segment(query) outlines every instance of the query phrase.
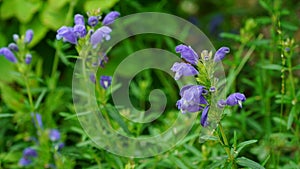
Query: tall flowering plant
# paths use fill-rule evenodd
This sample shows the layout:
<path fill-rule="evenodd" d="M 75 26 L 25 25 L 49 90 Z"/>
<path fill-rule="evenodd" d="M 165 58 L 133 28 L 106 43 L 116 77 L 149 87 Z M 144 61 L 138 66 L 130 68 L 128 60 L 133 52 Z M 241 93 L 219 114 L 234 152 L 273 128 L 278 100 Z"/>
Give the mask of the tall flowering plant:
<path fill-rule="evenodd" d="M 182 87 L 179 94 L 181 98 L 177 101 L 176 105 L 179 110 L 183 113 L 190 113 L 201 112 L 200 121 L 201 126 L 205 129 L 211 127 L 211 128 L 218 127 L 220 134 L 218 139 L 223 146 L 227 154 L 227 159 L 225 163 L 226 165 L 230 165 L 234 168 L 236 168 L 236 156 L 231 149 L 221 123 L 223 109 L 227 106 L 232 106 L 239 105 L 240 108 L 242 108 L 242 104 L 246 99 L 245 95 L 239 92 L 230 94 L 225 100 L 217 96 L 222 94 L 221 83 L 216 75 L 218 65 L 225 57 L 231 50 L 227 47 L 222 47 L 216 51 L 214 55 L 211 51 L 203 50 L 199 56 L 191 47 L 182 44 L 175 47 L 175 51 L 180 54 L 183 61 L 179 63 L 177 62 L 170 68 L 175 74 L 174 80 L 179 80 L 185 76 L 193 76 L 196 78 L 197 84 L 187 84 Z M 222 112 L 220 113 L 216 113 L 215 111 Z M 218 124 L 212 127 L 216 123 Z"/>

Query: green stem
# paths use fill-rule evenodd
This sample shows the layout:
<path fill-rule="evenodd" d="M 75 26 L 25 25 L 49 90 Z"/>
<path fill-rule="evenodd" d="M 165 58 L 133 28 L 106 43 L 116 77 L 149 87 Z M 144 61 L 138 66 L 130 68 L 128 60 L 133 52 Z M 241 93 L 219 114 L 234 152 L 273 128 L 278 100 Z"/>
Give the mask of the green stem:
<path fill-rule="evenodd" d="M 28 77 L 25 75 L 23 75 L 26 87 L 28 97 L 30 105 L 30 110 L 33 111 L 34 111 L 34 107 L 32 95 L 30 90 Z"/>
<path fill-rule="evenodd" d="M 58 67 L 59 59 L 59 54 L 58 53 L 60 52 L 56 51 L 59 49 L 56 49 L 56 50 L 53 63 L 51 75 L 52 79 L 54 77 Z"/>
<path fill-rule="evenodd" d="M 224 144 L 224 148 L 228 156 L 228 161 L 233 161 L 234 158 L 233 157 L 231 153 L 230 154 L 230 150 L 229 146 L 230 147 L 226 136 L 222 126 L 221 122 L 219 122 L 219 130 L 220 130 L 223 141 L 223 142 L 220 143 L 223 144 Z"/>

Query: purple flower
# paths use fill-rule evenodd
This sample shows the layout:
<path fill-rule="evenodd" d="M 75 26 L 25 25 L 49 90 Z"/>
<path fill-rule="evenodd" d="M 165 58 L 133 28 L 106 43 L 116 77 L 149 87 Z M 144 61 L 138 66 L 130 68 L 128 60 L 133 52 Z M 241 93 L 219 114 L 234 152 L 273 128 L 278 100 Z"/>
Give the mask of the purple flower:
<path fill-rule="evenodd" d="M 40 114 L 38 113 L 31 113 L 31 115 L 34 125 L 37 127 L 36 121 L 37 122 L 39 127 L 42 128 L 43 127 L 42 118 Z"/>
<path fill-rule="evenodd" d="M 230 106 L 233 106 L 238 104 L 242 109 L 242 101 L 243 103 L 246 99 L 245 95 L 240 93 L 234 93 L 230 95 L 229 95 L 226 100 L 226 104 Z"/>
<path fill-rule="evenodd" d="M 214 56 L 214 62 L 218 62 L 222 60 L 225 56 L 226 54 L 230 52 L 230 49 L 227 47 L 221 47 L 221 48 L 217 50 Z"/>
<path fill-rule="evenodd" d="M 30 29 L 26 31 L 25 36 L 25 43 L 30 43 L 32 41 L 34 33 L 33 30 Z"/>
<path fill-rule="evenodd" d="M 50 140 L 54 142 L 55 141 L 59 140 L 60 138 L 60 132 L 56 129 L 51 129 L 49 133 L 49 136 Z"/>
<path fill-rule="evenodd" d="M 85 26 L 85 25 L 78 24 L 74 26 L 73 30 L 76 35 L 76 36 L 81 38 L 85 36 L 87 33 Z"/>
<path fill-rule="evenodd" d="M 175 74 L 175 80 L 181 79 L 179 78 L 182 76 L 190 76 L 197 75 L 198 73 L 198 72 L 192 65 L 185 63 L 180 63 L 176 62 L 176 64 L 175 62 L 171 69 L 173 72 L 177 72 Z"/>
<path fill-rule="evenodd" d="M 28 158 L 33 157 L 37 157 L 37 153 L 35 149 L 34 151 L 34 149 L 29 147 L 29 148 L 24 149 L 23 153 L 23 157 Z"/>
<path fill-rule="evenodd" d="M 4 55 L 6 59 L 10 61 L 11 62 L 16 63 L 17 61 L 17 59 L 14 54 L 9 48 L 5 47 L 4 47 L 0 49 L 0 55 Z"/>
<path fill-rule="evenodd" d="M 28 53 L 29 54 L 26 54 L 25 58 L 25 62 L 26 64 L 30 64 L 32 59 L 32 55 Z"/>
<path fill-rule="evenodd" d="M 59 41 L 62 37 L 64 42 L 65 41 L 66 41 L 73 44 L 77 44 L 77 37 L 75 33 L 73 28 L 71 27 L 62 26 L 57 32 L 57 33 L 56 37 Z"/>
<path fill-rule="evenodd" d="M 91 73 L 90 76 L 90 80 L 94 83 L 96 83 L 96 79 L 95 74 Z"/>
<path fill-rule="evenodd" d="M 219 100 L 217 104 L 218 107 L 222 109 L 223 108 L 225 107 L 227 103 L 226 102 L 225 100 Z"/>
<path fill-rule="evenodd" d="M 206 100 L 203 95 L 204 87 L 199 85 L 187 85 L 182 88 L 180 92 L 181 99 L 177 101 L 176 106 L 177 104 L 178 109 L 180 109 L 182 113 L 191 112 L 196 112 L 203 109 L 204 108 L 200 105 L 203 104 L 208 104 Z"/>
<path fill-rule="evenodd" d="M 58 150 L 56 151 L 61 151 L 62 149 L 65 145 L 64 143 L 58 143 L 55 148 Z"/>
<path fill-rule="evenodd" d="M 92 47 L 95 47 L 104 40 L 103 39 L 104 37 L 107 41 L 108 40 L 110 39 L 110 35 L 109 35 L 112 30 L 108 27 L 106 26 L 102 26 L 104 27 L 101 27 L 94 32 L 91 36 L 90 40 L 92 45 L 94 46 Z"/>
<path fill-rule="evenodd" d="M 111 85 L 112 77 L 110 76 L 101 76 L 100 79 L 100 85 L 105 89 L 106 89 Z"/>
<path fill-rule="evenodd" d="M 84 17 L 82 15 L 78 14 L 77 13 L 74 17 L 74 21 L 75 25 L 85 25 L 84 21 Z"/>
<path fill-rule="evenodd" d="M 31 164 L 32 162 L 30 159 L 23 157 L 19 160 L 19 165 L 22 166 L 27 166 Z"/>
<path fill-rule="evenodd" d="M 177 46 L 176 47 L 175 49 L 176 53 L 180 53 L 181 54 L 181 58 L 185 59 L 188 62 L 194 65 L 196 65 L 198 62 L 199 57 L 198 56 L 196 52 L 189 46 L 183 45 L 182 44 Z"/>
<path fill-rule="evenodd" d="M 200 122 L 203 127 L 206 127 L 208 124 L 207 120 L 209 108 L 209 105 L 208 105 L 203 109 Z"/>
<path fill-rule="evenodd" d="M 115 19 L 119 17 L 120 15 L 120 13 L 116 11 L 111 11 L 113 12 L 108 13 L 105 17 L 102 22 L 103 25 L 109 25 L 113 23 Z"/>
<path fill-rule="evenodd" d="M 19 51 L 19 49 L 17 45 L 18 44 L 12 43 L 11 42 L 8 46 L 8 48 L 12 51 L 17 51 L 15 52 Z"/>
<path fill-rule="evenodd" d="M 214 91 L 215 93 L 216 89 L 213 85 L 212 87 L 210 87 L 209 91 L 213 93 Z"/>
<path fill-rule="evenodd" d="M 97 25 L 99 21 L 97 16 L 90 16 L 88 19 L 88 24 L 93 27 Z"/>
<path fill-rule="evenodd" d="M 13 39 L 15 43 L 16 41 L 16 44 L 19 39 L 19 35 L 17 34 L 13 34 Z"/>

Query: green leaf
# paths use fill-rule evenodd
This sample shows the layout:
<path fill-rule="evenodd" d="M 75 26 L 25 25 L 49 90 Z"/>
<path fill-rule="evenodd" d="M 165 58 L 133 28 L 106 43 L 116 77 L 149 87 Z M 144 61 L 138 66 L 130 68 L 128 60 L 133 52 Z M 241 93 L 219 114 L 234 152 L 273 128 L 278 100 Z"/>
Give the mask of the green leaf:
<path fill-rule="evenodd" d="M 124 131 L 125 132 L 128 134 L 131 134 L 127 126 L 127 125 L 123 119 L 123 118 L 119 112 L 118 112 L 116 108 L 110 105 L 108 105 L 104 108 L 106 108 L 108 112 L 108 114 L 111 118 L 117 122 Z"/>
<path fill-rule="evenodd" d="M 65 24 L 67 17 L 66 19 L 66 15 L 68 12 L 69 7 L 67 6 L 64 7 L 59 9 L 53 8 L 49 5 L 46 4 L 44 9 L 40 15 L 41 22 L 45 25 L 51 29 L 56 31 L 59 28 L 63 25 Z"/>
<path fill-rule="evenodd" d="M 13 114 L 9 114 L 7 113 L 5 114 L 0 114 L 0 118 L 11 117 L 13 117 Z"/>
<path fill-rule="evenodd" d="M 291 31 L 297 31 L 298 29 L 298 27 L 289 22 L 285 22 L 283 21 L 281 25 L 282 27 L 283 28 L 284 28 Z"/>
<path fill-rule="evenodd" d="M 236 163 L 240 165 L 241 166 L 248 167 L 254 169 L 263 169 L 265 168 L 258 163 L 245 157 L 241 157 L 236 159 Z"/>
<path fill-rule="evenodd" d="M 292 123 L 293 123 L 296 112 L 296 106 L 293 106 L 289 114 L 287 125 L 287 128 L 288 130 L 291 129 Z"/>
<path fill-rule="evenodd" d="M 49 0 L 47 1 L 49 5 L 49 7 L 50 5 L 52 9 L 60 9 L 64 6 L 69 2 L 71 1 L 69 0 Z"/>
<path fill-rule="evenodd" d="M 257 140 L 250 140 L 242 142 L 237 145 L 237 152 L 239 153 L 242 149 L 248 145 L 252 144 L 257 142 Z"/>
<path fill-rule="evenodd" d="M 87 0 L 84 5 L 84 10 L 86 11 L 90 11 L 95 10 L 99 8 L 100 8 L 102 12 L 103 11 L 107 10 L 113 7 L 119 0 Z"/>
<path fill-rule="evenodd" d="M 266 4 L 268 3 L 264 0 L 259 0 L 259 4 L 266 10 L 269 12 L 271 12 L 271 6 L 270 8 L 269 4 Z"/>
<path fill-rule="evenodd" d="M 273 64 L 265 64 L 267 65 L 263 65 L 262 68 L 265 69 L 272 70 L 276 70 L 281 71 L 283 67 L 281 65 Z"/>
<path fill-rule="evenodd" d="M 298 66 L 295 66 L 291 69 L 294 70 L 300 70 L 300 65 L 296 65 Z"/>
<path fill-rule="evenodd" d="M 201 157 L 202 156 L 200 151 L 196 148 L 193 146 L 189 146 L 191 145 L 184 144 L 185 149 L 189 150 L 191 152 L 195 155 L 199 157 Z"/>
<path fill-rule="evenodd" d="M 232 39 L 236 41 L 240 41 L 241 39 L 241 37 L 239 35 L 231 33 L 224 33 L 226 32 L 222 33 L 221 32 L 220 37 L 225 38 Z"/>
<path fill-rule="evenodd" d="M 31 20 L 34 15 L 39 9 L 41 7 L 42 3 L 40 0 L 30 0 L 32 1 L 24 0 L 14 0 L 16 1 L 15 5 L 15 14 L 17 18 L 18 18 L 20 22 L 27 23 Z"/>
<path fill-rule="evenodd" d="M 182 169 L 188 169 L 188 167 L 178 158 L 172 155 L 171 154 L 170 158 L 174 163 L 175 161 L 176 166 Z"/>
<path fill-rule="evenodd" d="M 2 3 L 0 7 L 0 14 L 1 18 L 6 19 L 8 19 L 14 16 L 15 14 L 15 0 L 6 0 L 2 2 L 0 3 Z"/>
<path fill-rule="evenodd" d="M 17 112 L 21 111 L 23 110 L 25 106 L 23 101 L 25 100 L 24 96 L 19 92 L 12 88 L 8 85 L 6 84 L 0 83 L 1 93 L 2 94 L 1 97 L 6 105 L 10 108 Z"/>

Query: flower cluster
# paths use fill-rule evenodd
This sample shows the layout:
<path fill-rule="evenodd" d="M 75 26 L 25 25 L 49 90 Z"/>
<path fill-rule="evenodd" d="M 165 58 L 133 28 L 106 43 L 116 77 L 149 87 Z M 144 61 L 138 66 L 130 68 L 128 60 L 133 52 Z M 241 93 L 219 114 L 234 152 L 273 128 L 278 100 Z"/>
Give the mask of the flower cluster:
<path fill-rule="evenodd" d="M 213 72 L 207 72 L 205 65 L 211 64 L 215 64 L 221 61 L 230 51 L 229 47 L 222 47 L 216 51 L 212 59 L 212 53 L 205 50 L 201 52 L 201 58 L 190 46 L 182 45 L 183 44 L 176 46 L 175 51 L 181 55 L 181 58 L 185 60 L 185 62 L 177 63 L 179 62 L 174 63 L 171 69 L 175 74 L 174 80 L 179 80 L 183 76 L 198 76 L 198 85 L 186 85 L 181 88 L 180 93 L 181 98 L 177 102 L 176 104 L 178 108 L 182 113 L 191 112 L 191 113 L 195 112 L 202 111 L 201 119 L 200 120 L 200 124 L 205 127 L 208 126 L 208 113 L 211 106 L 209 102 L 211 98 L 211 94 L 217 91 L 216 87 L 212 84 L 210 82 Z M 242 104 L 246 99 L 245 95 L 240 93 L 233 93 L 225 100 L 219 100 L 217 104 L 218 108 L 224 108 L 226 105 L 231 106 L 238 105 L 242 108 Z M 205 79 L 199 79 L 199 77 L 203 78 Z"/>
<path fill-rule="evenodd" d="M 101 16 L 99 15 L 95 16 L 93 15 L 88 17 L 88 25 L 85 24 L 84 16 L 77 13 L 74 17 L 74 21 L 75 25 L 73 27 L 63 26 L 58 30 L 57 29 L 57 33 L 56 37 L 58 40 L 63 39 L 63 41 L 69 42 L 69 43 L 77 45 L 79 40 L 86 41 L 88 41 L 94 48 L 105 39 L 105 40 L 109 40 L 110 38 L 111 28 L 107 26 L 111 24 L 112 24 L 116 18 L 120 16 L 119 12 L 114 11 L 109 13 L 108 13 L 100 23 Z"/>
<path fill-rule="evenodd" d="M 43 131 L 47 132 L 48 136 L 48 139 L 53 143 L 53 147 L 56 151 L 60 151 L 64 146 L 64 142 L 60 142 L 61 135 L 59 131 L 60 130 L 55 129 L 45 130 L 43 130 L 43 125 L 42 118 L 41 114 L 37 113 L 31 113 L 32 120 L 35 127 L 40 129 Z M 29 147 L 25 149 L 24 148 L 23 155 L 19 161 L 19 165 L 22 166 L 27 166 L 31 164 L 32 164 L 34 157 L 35 159 L 38 155 L 37 151 L 34 149 L 30 147 Z M 35 140 L 38 146 L 39 143 L 36 138 L 33 138 L 33 140 Z M 39 133 L 38 135 L 40 135 Z"/>
<path fill-rule="evenodd" d="M 100 85 L 103 89 L 107 89 L 111 84 L 112 78 L 111 76 L 100 76 L 99 83 Z M 95 74 L 90 74 L 90 80 L 94 83 L 96 83 L 96 78 Z"/>
<path fill-rule="evenodd" d="M 0 48 L 0 56 L 4 56 L 7 60 L 13 63 L 22 62 L 27 64 L 27 65 L 31 63 L 32 57 L 27 48 L 28 44 L 29 45 L 33 38 L 34 32 L 30 29 L 25 32 L 25 35 L 21 36 L 21 38 L 18 34 L 14 34 L 13 37 L 14 42 L 11 43 L 7 46 L 9 47 L 4 47 Z"/>

